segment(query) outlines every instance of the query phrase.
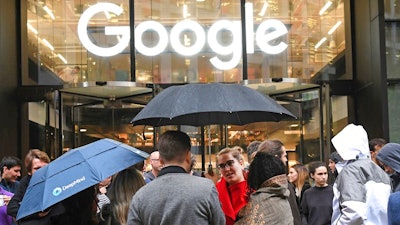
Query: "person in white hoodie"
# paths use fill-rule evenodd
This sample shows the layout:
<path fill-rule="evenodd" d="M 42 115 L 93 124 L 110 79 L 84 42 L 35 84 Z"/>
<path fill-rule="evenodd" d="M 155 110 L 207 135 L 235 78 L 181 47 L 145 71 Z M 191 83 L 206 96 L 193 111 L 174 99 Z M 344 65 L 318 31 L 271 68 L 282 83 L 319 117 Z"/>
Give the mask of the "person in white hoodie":
<path fill-rule="evenodd" d="M 344 161 L 343 168 L 339 169 L 339 174 L 333 186 L 334 193 L 333 204 L 332 225 L 384 225 L 388 224 L 387 213 L 387 207 L 389 196 L 391 191 L 390 178 L 381 168 L 370 159 L 370 154 L 368 142 L 368 135 L 364 128 L 360 125 L 349 124 L 331 140 L 333 145 Z"/>

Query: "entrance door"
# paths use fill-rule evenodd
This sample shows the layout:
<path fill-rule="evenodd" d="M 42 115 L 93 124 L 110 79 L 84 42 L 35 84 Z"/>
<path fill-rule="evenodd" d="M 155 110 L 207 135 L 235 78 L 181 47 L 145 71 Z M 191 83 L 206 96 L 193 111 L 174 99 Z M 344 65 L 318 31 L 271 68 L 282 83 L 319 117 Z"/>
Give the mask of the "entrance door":
<path fill-rule="evenodd" d="M 195 170 L 205 170 L 210 163 L 215 170 L 216 158 L 216 153 L 223 148 L 237 146 L 242 147 L 246 160 L 247 145 L 254 140 L 278 139 L 283 142 L 287 150 L 290 164 L 299 163 L 305 164 L 315 160 L 324 160 L 328 153 L 324 153 L 324 127 L 326 123 L 322 111 L 322 105 L 321 86 L 309 84 L 298 85 L 293 83 L 289 85 L 283 84 L 284 88 L 276 88 L 264 89 L 259 87 L 265 84 L 257 84 L 257 87 L 251 87 L 268 94 L 295 115 L 297 119 L 275 122 L 263 122 L 248 124 L 243 126 L 223 125 L 215 125 L 202 127 L 172 126 L 157 128 L 146 126 L 131 126 L 130 121 L 153 97 L 153 88 L 139 87 L 132 83 L 126 84 L 116 84 L 110 83 L 94 84 L 84 87 L 63 88 L 60 95 L 60 112 L 59 135 L 56 143 L 60 143 L 59 152 L 55 157 L 61 155 L 63 151 L 81 146 L 101 138 L 109 138 L 124 142 L 148 152 L 153 151 L 158 135 L 168 129 L 179 129 L 189 134 L 192 139 L 192 152 L 196 158 Z"/>
<path fill-rule="evenodd" d="M 293 121 L 280 127 L 278 132 L 271 138 L 276 138 L 282 140 L 285 145 L 288 154 L 289 164 L 301 163 L 306 164 L 312 161 L 324 161 L 325 156 L 324 151 L 324 137 L 323 133 L 324 121 L 321 92 L 321 87 L 314 85 L 305 85 L 305 86 L 297 88 L 297 90 L 289 90 L 279 93 L 271 94 L 271 96 L 277 100 L 297 116 L 297 120 Z"/>

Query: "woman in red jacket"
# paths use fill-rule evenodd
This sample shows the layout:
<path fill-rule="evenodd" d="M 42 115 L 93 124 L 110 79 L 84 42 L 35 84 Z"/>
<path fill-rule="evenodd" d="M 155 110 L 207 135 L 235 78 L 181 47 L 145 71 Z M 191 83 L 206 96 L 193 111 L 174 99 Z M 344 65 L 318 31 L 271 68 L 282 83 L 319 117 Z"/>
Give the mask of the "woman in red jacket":
<path fill-rule="evenodd" d="M 240 209 L 247 204 L 248 196 L 247 197 L 248 188 L 244 173 L 244 163 L 243 158 L 241 152 L 234 148 L 224 148 L 218 153 L 217 158 L 218 164 L 217 166 L 222 176 L 216 185 L 218 191 L 219 199 L 221 203 L 223 212 L 224 212 L 226 219 L 226 225 L 230 225 L 234 224 L 237 215 Z"/>

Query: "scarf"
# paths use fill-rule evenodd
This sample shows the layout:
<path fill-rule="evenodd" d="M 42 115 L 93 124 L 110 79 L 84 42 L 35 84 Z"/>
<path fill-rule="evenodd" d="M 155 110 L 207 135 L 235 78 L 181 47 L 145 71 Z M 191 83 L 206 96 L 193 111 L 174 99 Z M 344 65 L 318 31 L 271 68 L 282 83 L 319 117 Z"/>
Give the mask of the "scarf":
<path fill-rule="evenodd" d="M 221 202 L 222 208 L 226 218 L 226 225 L 232 225 L 236 219 L 236 216 L 241 208 L 246 205 L 248 200 L 247 193 L 248 188 L 246 180 L 236 184 L 230 185 L 222 178 L 217 184 L 217 188 L 220 202 Z"/>

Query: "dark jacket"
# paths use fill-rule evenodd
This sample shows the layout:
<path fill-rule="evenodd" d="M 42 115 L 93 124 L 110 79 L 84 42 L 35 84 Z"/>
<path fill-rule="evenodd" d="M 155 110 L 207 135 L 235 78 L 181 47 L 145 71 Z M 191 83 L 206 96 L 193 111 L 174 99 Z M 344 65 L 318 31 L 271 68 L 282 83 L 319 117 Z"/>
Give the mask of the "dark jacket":
<path fill-rule="evenodd" d="M 20 203 L 22 200 L 30 181 L 31 177 L 30 175 L 27 175 L 20 180 L 20 182 L 19 186 L 14 194 L 7 207 L 7 214 L 15 218 L 16 218 L 18 212 L 19 206 L 20 208 Z"/>
<path fill-rule="evenodd" d="M 302 225 L 300 213 L 298 205 L 297 195 L 296 197 L 294 186 L 290 183 L 288 185 L 288 188 L 290 192 L 289 198 L 288 198 L 292 213 L 293 219 L 293 224 L 296 225 Z"/>

